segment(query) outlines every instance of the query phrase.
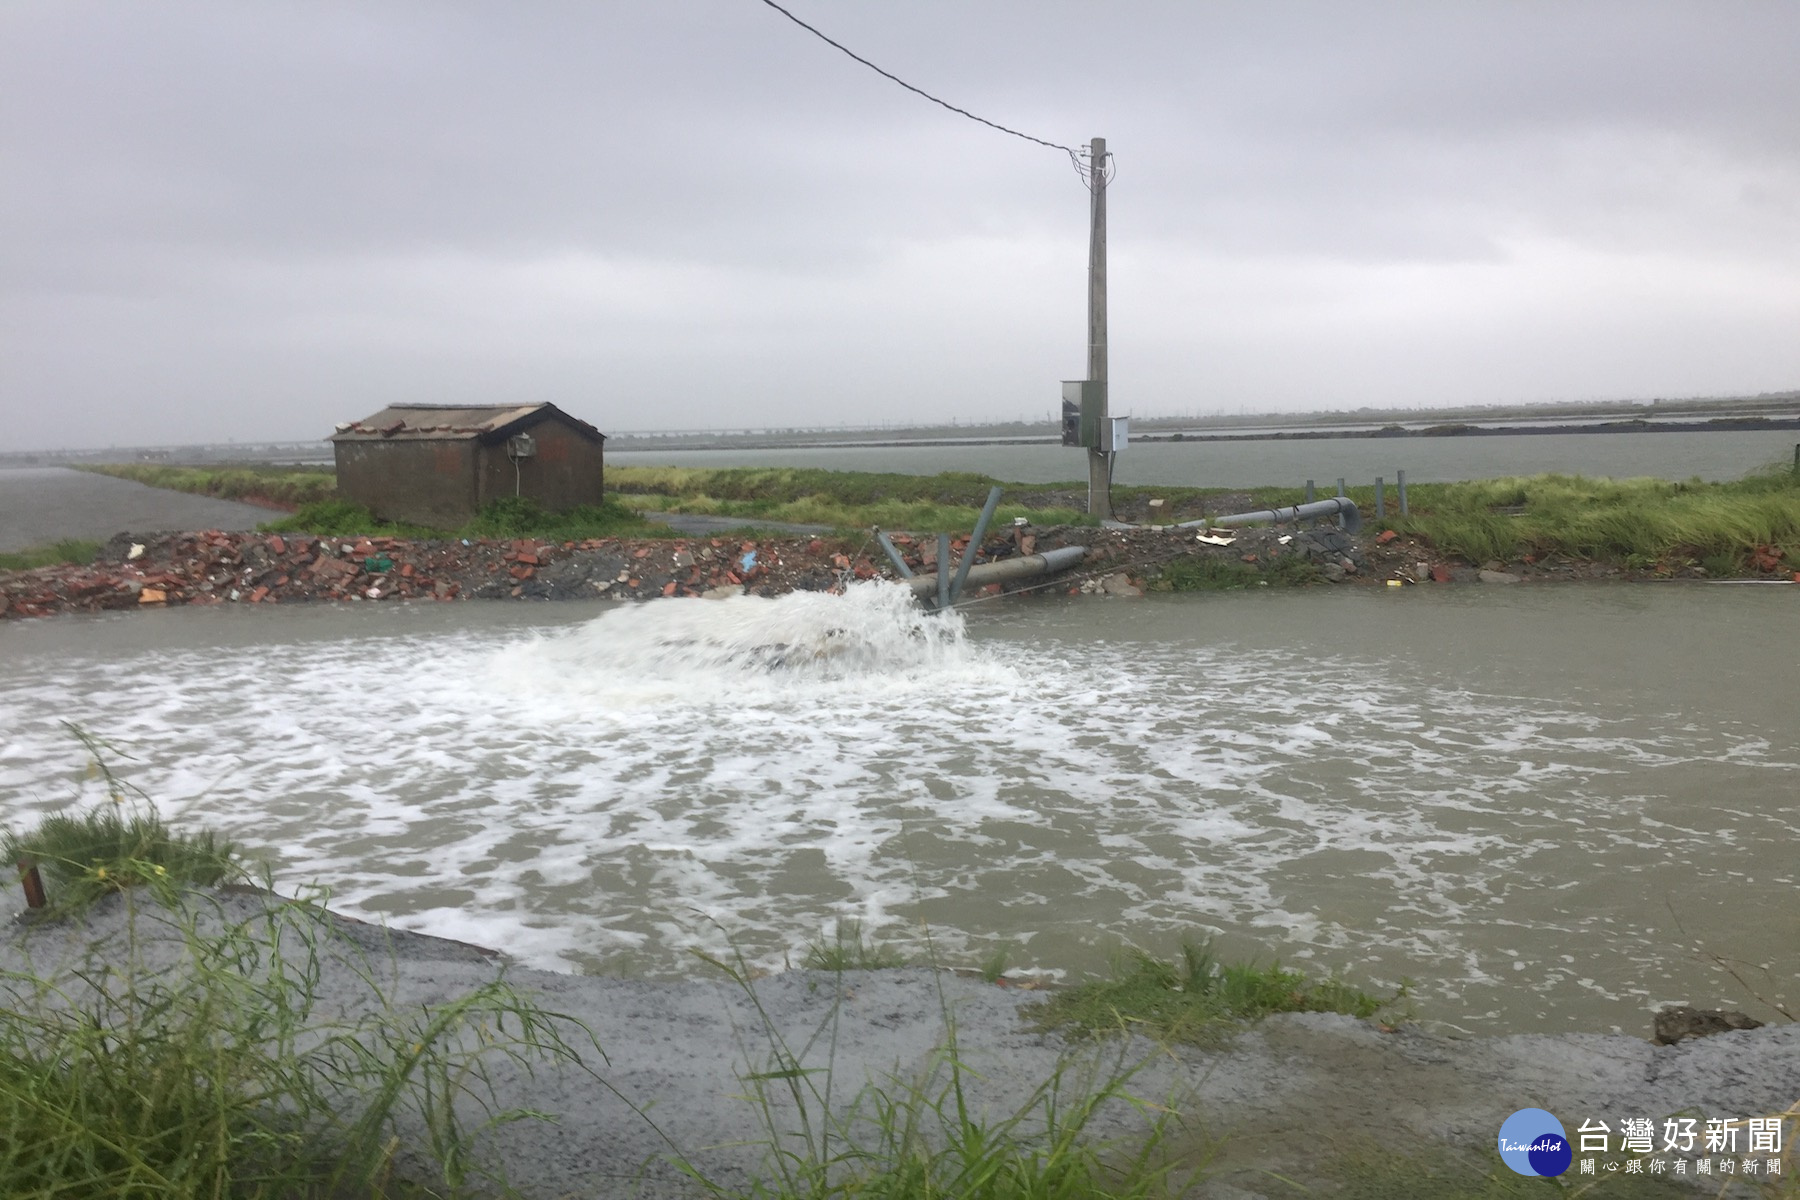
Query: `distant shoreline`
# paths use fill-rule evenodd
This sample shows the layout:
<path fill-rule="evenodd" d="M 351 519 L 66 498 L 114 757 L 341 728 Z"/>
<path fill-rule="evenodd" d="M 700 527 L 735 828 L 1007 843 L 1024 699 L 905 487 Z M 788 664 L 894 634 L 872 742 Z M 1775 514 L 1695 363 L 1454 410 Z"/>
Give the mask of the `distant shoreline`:
<path fill-rule="evenodd" d="M 1742 417 L 1687 421 L 1650 421 L 1638 419 L 1590 424 L 1487 426 L 1459 423 L 1413 428 L 1390 426 L 1373 429 L 1272 430 L 1225 433 L 1186 432 L 1131 434 L 1132 442 L 1198 443 L 1314 440 L 1385 439 L 1582 434 L 1685 433 L 1800 430 L 1800 418 L 1762 418 Z M 925 448 L 995 445 L 1060 445 L 1059 436 L 1027 436 L 948 438 L 884 438 L 830 441 L 733 437 L 698 439 L 641 439 L 623 435 L 613 437 L 609 449 L 616 453 L 834 449 Z"/>

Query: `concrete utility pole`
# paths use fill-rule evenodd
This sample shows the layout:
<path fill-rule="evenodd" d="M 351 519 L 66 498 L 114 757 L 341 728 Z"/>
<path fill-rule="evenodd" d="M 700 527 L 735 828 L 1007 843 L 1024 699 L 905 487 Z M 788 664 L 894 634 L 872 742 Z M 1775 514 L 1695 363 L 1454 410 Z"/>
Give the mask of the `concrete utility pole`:
<path fill-rule="evenodd" d="M 1105 138 L 1094 137 L 1090 144 L 1088 180 L 1091 198 L 1090 258 L 1088 308 L 1088 379 L 1096 385 L 1099 396 L 1099 434 L 1094 445 L 1088 448 L 1089 482 L 1088 511 L 1102 520 L 1111 520 L 1109 453 L 1101 447 L 1111 442 L 1108 395 L 1106 265 Z"/>

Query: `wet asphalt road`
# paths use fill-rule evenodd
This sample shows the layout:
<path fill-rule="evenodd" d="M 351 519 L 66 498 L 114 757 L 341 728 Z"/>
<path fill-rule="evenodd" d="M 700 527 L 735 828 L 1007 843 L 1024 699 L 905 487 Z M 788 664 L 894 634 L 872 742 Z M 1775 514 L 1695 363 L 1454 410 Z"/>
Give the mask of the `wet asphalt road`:
<path fill-rule="evenodd" d="M 260 507 L 154 488 L 132 482 L 65 468 L 47 467 L 0 470 L 0 554 L 69 539 L 105 540 L 122 531 L 141 532 L 179 530 L 248 530 L 282 515 Z"/>

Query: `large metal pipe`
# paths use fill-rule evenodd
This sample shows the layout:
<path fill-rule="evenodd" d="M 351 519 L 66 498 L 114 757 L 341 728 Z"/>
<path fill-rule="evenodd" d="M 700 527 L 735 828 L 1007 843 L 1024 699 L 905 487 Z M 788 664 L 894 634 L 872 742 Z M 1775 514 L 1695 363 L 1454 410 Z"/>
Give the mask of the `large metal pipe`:
<path fill-rule="evenodd" d="M 1080 563 L 1087 551 L 1083 546 L 1067 546 L 1037 554 L 975 565 L 970 568 L 967 583 L 977 587 L 1046 575 L 1070 568 Z M 937 588 L 937 579 L 932 576 L 916 576 L 906 582 L 919 597 L 929 596 Z"/>
<path fill-rule="evenodd" d="M 1312 517 L 1342 515 L 1346 532 L 1354 533 L 1360 530 L 1362 523 L 1360 514 L 1353 501 L 1346 497 L 1334 497 L 1323 500 L 1284 508 L 1233 514 L 1180 523 L 1176 528 L 1229 527 L 1250 524 L 1288 522 Z"/>

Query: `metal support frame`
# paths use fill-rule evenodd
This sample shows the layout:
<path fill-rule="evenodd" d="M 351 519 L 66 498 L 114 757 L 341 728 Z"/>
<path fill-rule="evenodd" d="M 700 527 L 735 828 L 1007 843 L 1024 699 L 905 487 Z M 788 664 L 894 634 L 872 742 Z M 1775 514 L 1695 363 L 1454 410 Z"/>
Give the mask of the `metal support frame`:
<path fill-rule="evenodd" d="M 950 605 L 950 575 L 949 571 L 950 537 L 949 533 L 939 533 L 938 538 L 938 549 L 936 565 L 937 606 L 939 610 L 947 609 Z"/>
<path fill-rule="evenodd" d="M 874 533 L 878 542 L 901 577 L 907 579 L 913 578 L 915 574 L 891 541 L 888 534 L 875 526 Z"/>
<path fill-rule="evenodd" d="M 961 593 L 975 559 L 978 554 L 987 529 L 1002 496 L 1002 488 L 996 486 L 991 488 L 973 533 L 966 547 L 955 578 L 950 588 L 949 601 L 953 604 Z"/>

